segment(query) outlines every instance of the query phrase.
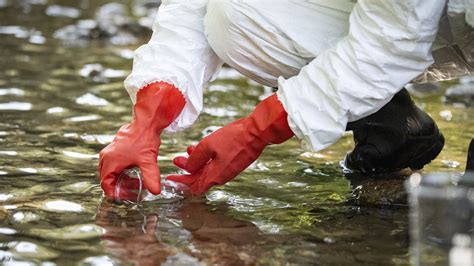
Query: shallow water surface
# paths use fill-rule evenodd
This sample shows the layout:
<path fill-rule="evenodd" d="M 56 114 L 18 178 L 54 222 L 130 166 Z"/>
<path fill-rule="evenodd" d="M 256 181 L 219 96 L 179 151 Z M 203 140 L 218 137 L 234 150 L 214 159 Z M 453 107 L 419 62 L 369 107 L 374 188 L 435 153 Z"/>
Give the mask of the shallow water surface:
<path fill-rule="evenodd" d="M 141 206 L 113 203 L 103 198 L 97 177 L 98 152 L 111 141 L 116 130 L 131 119 L 131 102 L 121 83 L 131 67 L 130 53 L 146 38 L 130 43 L 102 40 L 66 42 L 55 38 L 57 30 L 81 20 L 93 18 L 96 8 L 110 1 L 34 0 L 0 0 L 0 167 L 0 263 L 23 262 L 27 264 L 71 264 L 100 265 L 129 263 L 142 264 L 273 264 L 408 264 L 408 210 L 404 207 L 363 207 L 350 202 L 352 187 L 339 165 L 339 161 L 352 146 L 352 136 L 348 134 L 330 149 L 317 153 L 304 151 L 296 140 L 268 148 L 255 164 L 227 185 L 213 189 L 205 197 L 190 199 L 178 204 L 159 205 L 148 203 Z M 256 104 L 272 91 L 244 78 L 231 69 L 223 69 L 218 79 L 207 88 L 205 98 L 206 108 L 196 124 L 184 132 L 164 136 L 159 161 L 163 174 L 177 172 L 171 162 L 172 158 L 213 130 L 249 113 Z M 442 104 L 441 98 L 445 88 L 456 81 L 442 84 L 443 90 L 415 100 L 435 118 L 446 137 L 446 146 L 441 154 L 425 171 L 463 171 L 468 142 L 474 135 L 474 109 Z M 119 1 L 132 9 L 134 1 Z"/>

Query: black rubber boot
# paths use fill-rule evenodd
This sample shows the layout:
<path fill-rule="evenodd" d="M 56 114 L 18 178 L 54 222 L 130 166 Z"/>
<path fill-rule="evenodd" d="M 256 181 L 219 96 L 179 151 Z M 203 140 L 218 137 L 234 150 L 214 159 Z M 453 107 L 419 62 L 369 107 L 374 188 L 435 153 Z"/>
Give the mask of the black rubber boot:
<path fill-rule="evenodd" d="M 367 117 L 348 124 L 347 130 L 353 130 L 355 143 L 355 147 L 353 151 L 347 154 L 345 160 L 345 166 L 349 169 L 366 174 L 373 174 L 397 171 L 408 167 L 414 170 L 421 169 L 427 164 L 437 157 L 444 145 L 444 138 L 434 121 L 430 116 L 415 105 L 406 89 L 403 89 L 394 96 L 390 102 L 377 112 Z"/>

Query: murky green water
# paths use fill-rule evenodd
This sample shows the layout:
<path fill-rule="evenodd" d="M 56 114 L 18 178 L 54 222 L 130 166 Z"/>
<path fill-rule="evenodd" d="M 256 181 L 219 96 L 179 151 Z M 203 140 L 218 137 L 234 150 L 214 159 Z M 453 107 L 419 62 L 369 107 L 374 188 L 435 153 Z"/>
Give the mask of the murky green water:
<path fill-rule="evenodd" d="M 339 161 L 352 146 L 352 138 L 349 134 L 336 145 L 320 153 L 312 153 L 302 150 L 296 140 L 268 148 L 257 162 L 228 185 L 211 190 L 205 198 L 193 199 L 174 205 L 145 205 L 141 207 L 113 203 L 103 199 L 96 172 L 98 153 L 111 139 L 116 130 L 131 118 L 131 103 L 121 83 L 131 67 L 130 53 L 140 42 L 127 46 L 120 46 L 101 41 L 64 43 L 52 37 L 59 28 L 93 16 L 96 8 L 110 1 L 0 0 L 0 264 L 19 262 L 48 265 L 80 263 L 98 265 L 113 263 L 159 264 L 165 262 L 172 263 L 237 264 L 408 264 L 408 221 L 406 208 L 377 208 L 363 207 L 348 203 L 352 189 L 339 166 Z M 225 69 L 218 80 L 211 84 L 205 95 L 206 108 L 196 125 L 182 133 L 165 136 L 160 152 L 160 166 L 164 174 L 176 172 L 171 162 L 173 157 L 201 139 L 210 127 L 223 125 L 249 112 L 269 90 L 243 78 L 229 69 Z M 447 139 L 444 151 L 425 171 L 462 171 L 465 163 L 465 154 L 469 140 L 474 137 L 474 110 L 441 104 L 442 91 L 430 96 L 416 99 L 438 122 Z M 45 8 L 54 4 L 76 7 L 81 11 L 78 18 L 52 16 Z M 86 77 L 87 64 L 100 64 L 109 71 L 102 76 Z M 449 121 L 439 115 L 442 110 L 450 110 L 453 118 Z M 116 1 L 129 4 L 134 1 Z"/>

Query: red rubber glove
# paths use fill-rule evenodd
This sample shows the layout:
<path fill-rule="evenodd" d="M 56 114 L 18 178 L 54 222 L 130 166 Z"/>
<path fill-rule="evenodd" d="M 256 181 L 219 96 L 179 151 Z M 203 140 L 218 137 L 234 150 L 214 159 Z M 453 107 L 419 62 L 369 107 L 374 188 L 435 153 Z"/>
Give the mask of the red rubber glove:
<path fill-rule="evenodd" d="M 122 126 L 111 143 L 100 152 L 99 167 L 101 186 L 107 196 L 114 197 L 117 179 L 123 170 L 128 168 L 137 167 L 141 169 L 144 183 L 144 187 L 154 194 L 158 194 L 161 192 L 160 179 L 160 172 L 157 163 L 158 150 L 161 143 L 160 136 L 163 130 L 171 124 L 181 112 L 185 104 L 185 99 L 179 90 L 172 85 L 164 82 L 159 82 L 148 85 L 137 92 L 137 99 L 133 109 L 133 118 L 131 123 L 126 125 Z M 136 198 L 136 195 L 130 195 L 124 194 L 118 196 L 122 199 Z M 137 188 L 139 184 L 125 184 L 130 188 Z"/>
<path fill-rule="evenodd" d="M 174 159 L 174 164 L 190 173 L 185 175 L 170 175 L 166 179 L 189 185 L 194 195 L 199 195 L 204 193 L 215 185 L 221 185 L 231 180 L 248 167 L 251 163 L 255 161 L 263 151 L 265 147 L 271 144 L 279 144 L 291 138 L 294 134 L 289 127 L 287 120 L 287 114 L 276 95 L 272 95 L 257 105 L 254 111 L 247 117 L 238 120 L 214 132 L 205 138 L 198 144 L 196 148 L 192 147 L 188 148 L 189 158 L 181 156 Z"/>

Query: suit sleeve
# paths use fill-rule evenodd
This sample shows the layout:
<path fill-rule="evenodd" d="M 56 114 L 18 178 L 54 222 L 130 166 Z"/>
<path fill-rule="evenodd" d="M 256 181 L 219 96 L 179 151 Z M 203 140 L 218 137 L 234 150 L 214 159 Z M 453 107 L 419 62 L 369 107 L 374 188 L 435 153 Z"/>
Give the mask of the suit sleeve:
<path fill-rule="evenodd" d="M 171 132 L 178 131 L 192 125 L 197 118 L 203 107 L 203 88 L 215 75 L 223 64 L 208 44 L 204 31 L 204 17 L 206 13 L 207 1 L 198 0 L 194 1 L 180 0 L 163 1 L 159 9 L 153 27 L 153 35 L 148 43 L 138 48 L 135 52 L 132 72 L 125 80 L 124 85 L 134 103 L 136 98 L 136 93 L 145 86 L 151 83 L 161 81 L 171 83 L 181 91 L 185 97 L 186 104 L 182 113 L 166 130 Z"/>
<path fill-rule="evenodd" d="M 367 116 L 379 110 L 405 85 L 420 74 L 434 62 L 430 50 L 437 33 L 439 20 L 445 5 L 445 0 L 410 0 L 398 1 L 358 0 L 350 16 L 350 27 L 348 35 L 331 48 L 324 52 L 300 70 L 299 74 L 288 79 L 279 78 L 278 96 L 288 114 L 289 124 L 295 134 L 302 140 L 306 147 L 317 151 L 325 148 L 337 141 L 343 135 L 347 123 Z"/>

